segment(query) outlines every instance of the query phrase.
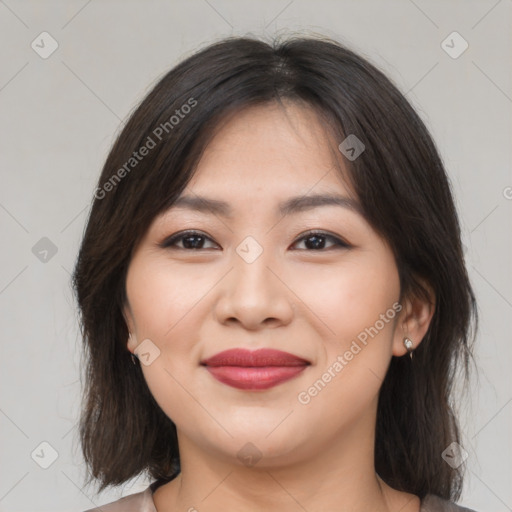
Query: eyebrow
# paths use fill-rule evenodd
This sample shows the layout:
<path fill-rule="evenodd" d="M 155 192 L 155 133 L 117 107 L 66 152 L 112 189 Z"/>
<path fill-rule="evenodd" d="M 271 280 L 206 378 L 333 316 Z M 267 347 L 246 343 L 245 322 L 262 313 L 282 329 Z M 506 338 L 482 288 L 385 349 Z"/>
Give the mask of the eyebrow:
<path fill-rule="evenodd" d="M 278 212 L 281 216 L 285 216 L 323 206 L 337 206 L 349 209 L 362 216 L 363 216 L 362 209 L 359 203 L 355 200 L 348 197 L 334 194 L 317 194 L 292 197 L 282 202 L 278 206 Z M 206 213 L 210 213 L 224 217 L 231 218 L 233 211 L 229 204 L 223 201 L 202 196 L 186 196 L 180 196 L 169 208 L 183 208 Z"/>

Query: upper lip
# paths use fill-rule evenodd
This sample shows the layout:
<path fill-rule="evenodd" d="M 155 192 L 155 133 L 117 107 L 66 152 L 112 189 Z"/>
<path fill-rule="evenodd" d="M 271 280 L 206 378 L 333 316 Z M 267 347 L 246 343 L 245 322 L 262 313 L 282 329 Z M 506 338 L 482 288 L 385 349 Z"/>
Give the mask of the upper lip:
<path fill-rule="evenodd" d="M 233 366 L 246 367 L 291 366 L 310 365 L 309 361 L 289 353 L 273 349 L 267 349 L 263 348 L 258 350 L 238 349 L 232 349 L 220 352 L 211 357 L 201 361 L 201 364 L 207 366 Z"/>

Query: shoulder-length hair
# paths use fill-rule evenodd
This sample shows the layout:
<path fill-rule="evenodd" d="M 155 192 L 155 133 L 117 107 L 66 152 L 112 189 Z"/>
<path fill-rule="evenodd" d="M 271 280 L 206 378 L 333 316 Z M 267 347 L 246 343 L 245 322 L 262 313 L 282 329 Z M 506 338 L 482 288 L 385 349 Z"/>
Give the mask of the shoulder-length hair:
<path fill-rule="evenodd" d="M 368 222 L 391 245 L 397 264 L 402 296 L 429 297 L 424 281 L 435 292 L 435 312 L 427 332 L 412 361 L 407 357 L 393 357 L 379 395 L 375 442 L 375 468 L 380 477 L 392 487 L 423 497 L 430 492 L 446 499 L 458 499 L 462 484 L 461 468 L 453 469 L 440 456 L 450 443 L 459 441 L 459 428 L 452 401 L 452 386 L 460 368 L 467 379 L 478 318 L 475 299 L 464 263 L 460 229 L 449 182 L 440 157 L 426 126 L 396 86 L 378 68 L 337 41 L 315 37 L 295 37 L 269 43 L 254 38 L 234 37 L 217 42 L 192 55 L 165 74 L 133 112 L 108 155 L 98 185 L 73 274 L 84 347 L 85 388 L 79 427 L 82 451 L 92 479 L 100 480 L 99 490 L 123 483 L 144 472 L 163 483 L 174 478 L 180 470 L 176 428 L 152 397 L 139 366 L 134 367 L 126 345 L 128 334 L 122 311 L 126 301 L 125 280 L 132 253 L 154 218 L 171 206 L 187 185 L 205 147 L 224 118 L 243 108 L 287 100 L 311 107 L 325 122 L 329 135 L 341 143 L 351 133 L 364 143 L 365 151 L 355 160 L 344 158 L 344 164 Z"/>

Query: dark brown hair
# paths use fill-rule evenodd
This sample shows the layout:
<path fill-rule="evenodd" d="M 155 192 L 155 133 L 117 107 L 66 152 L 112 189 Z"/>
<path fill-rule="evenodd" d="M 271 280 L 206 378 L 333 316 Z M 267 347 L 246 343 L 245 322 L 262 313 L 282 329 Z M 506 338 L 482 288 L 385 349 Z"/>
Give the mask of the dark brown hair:
<path fill-rule="evenodd" d="M 421 281 L 426 281 L 435 293 L 435 312 L 427 333 L 412 359 L 393 357 L 379 395 L 375 444 L 375 471 L 392 487 L 423 497 L 431 492 L 449 500 L 459 498 L 463 474 L 442 461 L 441 454 L 448 445 L 460 437 L 450 392 L 459 368 L 467 379 L 477 321 L 476 303 L 465 267 L 459 223 L 446 172 L 427 128 L 397 87 L 376 67 L 337 41 L 314 37 L 294 37 L 269 43 L 257 39 L 233 37 L 217 42 L 195 53 L 163 76 L 135 110 L 117 138 L 103 168 L 74 271 L 73 282 L 79 306 L 85 361 L 85 390 L 80 421 L 80 438 L 84 458 L 91 471 L 90 479 L 100 480 L 99 490 L 123 483 L 144 472 L 163 483 L 178 475 L 180 468 L 175 425 L 158 406 L 146 384 L 140 366 L 133 367 L 126 344 L 128 334 L 123 312 L 126 274 L 132 253 L 154 218 L 173 204 L 188 183 L 205 147 L 222 120 L 243 108 L 287 100 L 309 106 L 326 121 L 330 136 L 341 142 L 352 133 L 365 144 L 365 150 L 355 161 L 343 161 L 369 224 L 388 241 L 394 253 L 400 277 L 401 295 L 429 296 Z"/>

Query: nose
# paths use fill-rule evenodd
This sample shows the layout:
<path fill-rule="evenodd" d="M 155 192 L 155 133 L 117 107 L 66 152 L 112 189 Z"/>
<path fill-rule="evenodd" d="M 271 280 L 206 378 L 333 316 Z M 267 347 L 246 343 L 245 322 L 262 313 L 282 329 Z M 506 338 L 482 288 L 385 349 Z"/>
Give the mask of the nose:
<path fill-rule="evenodd" d="M 274 328 L 289 324 L 293 316 L 293 293 L 279 274 L 278 268 L 264 252 L 255 261 L 248 263 L 236 253 L 234 253 L 232 263 L 233 268 L 219 284 L 219 297 L 214 307 L 214 311 L 217 321 L 225 325 L 234 324 L 239 324 L 248 330 L 257 330 L 270 327 Z"/>

